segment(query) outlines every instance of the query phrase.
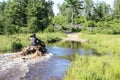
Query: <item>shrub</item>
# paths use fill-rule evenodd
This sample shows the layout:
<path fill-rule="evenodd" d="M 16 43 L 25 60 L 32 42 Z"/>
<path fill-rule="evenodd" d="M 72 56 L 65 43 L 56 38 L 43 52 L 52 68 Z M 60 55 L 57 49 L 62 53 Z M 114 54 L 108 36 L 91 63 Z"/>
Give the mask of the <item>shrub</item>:
<path fill-rule="evenodd" d="M 98 27 L 103 27 L 103 22 L 99 22 L 95 25 Z"/>
<path fill-rule="evenodd" d="M 96 22 L 94 21 L 87 21 L 84 23 L 84 27 L 96 27 Z"/>
<path fill-rule="evenodd" d="M 20 31 L 18 32 L 23 33 L 29 33 L 30 32 L 28 27 L 20 27 Z"/>
<path fill-rule="evenodd" d="M 79 28 L 71 28 L 71 32 L 80 32 L 82 30 Z"/>
<path fill-rule="evenodd" d="M 16 40 L 12 42 L 12 50 L 13 52 L 20 51 L 22 48 L 23 47 L 20 41 L 16 39 Z"/>
<path fill-rule="evenodd" d="M 56 32 L 58 30 L 54 27 L 52 26 L 54 25 L 50 25 L 43 31 L 48 33 L 49 32 Z"/>
<path fill-rule="evenodd" d="M 86 27 L 88 28 L 85 27 L 86 32 L 94 34 L 96 33 L 109 34 L 120 34 L 120 25 L 119 27 L 120 23 L 113 23 L 113 21 L 100 21 L 97 23 L 96 24 L 97 27 L 92 28 L 94 27 Z M 89 22 L 88 21 L 88 23 L 89 23 Z M 91 22 L 90 21 L 90 23 L 91 23 Z M 86 23 L 85 24 L 86 26 Z M 88 24 L 87 23 L 87 25 L 88 25 Z"/>
<path fill-rule="evenodd" d="M 52 19 L 52 23 L 55 25 L 63 25 L 63 26 L 67 25 L 67 18 L 64 16 L 56 16 Z"/>
<path fill-rule="evenodd" d="M 50 43 L 52 43 L 60 40 L 62 39 L 58 37 L 53 35 L 48 35 L 44 40 L 45 42 Z"/>
<path fill-rule="evenodd" d="M 68 28 L 64 26 L 63 27 L 62 25 L 61 30 L 68 30 Z"/>
<path fill-rule="evenodd" d="M 75 17 L 74 20 L 75 25 L 76 24 L 80 24 L 85 22 L 86 21 L 85 17 L 81 16 L 82 17 Z"/>

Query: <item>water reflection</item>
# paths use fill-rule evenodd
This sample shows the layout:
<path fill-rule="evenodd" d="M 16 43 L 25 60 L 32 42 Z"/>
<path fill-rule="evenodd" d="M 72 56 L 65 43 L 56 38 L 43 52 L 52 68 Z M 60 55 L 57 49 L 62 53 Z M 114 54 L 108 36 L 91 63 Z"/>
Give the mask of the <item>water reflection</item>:
<path fill-rule="evenodd" d="M 82 48 L 81 42 L 73 41 L 63 41 L 55 43 L 51 44 L 48 44 L 48 46 L 58 46 L 64 48 L 69 48 L 73 49 Z"/>
<path fill-rule="evenodd" d="M 79 54 L 82 55 L 97 55 L 98 56 L 99 55 L 96 50 L 88 48 L 89 49 L 79 48 L 78 51 Z"/>
<path fill-rule="evenodd" d="M 64 48 L 56 46 L 50 46 L 48 47 L 47 48 L 48 52 L 49 52 L 58 56 L 66 56 L 71 55 L 76 52 L 75 51 L 75 50 L 71 48 Z"/>
<path fill-rule="evenodd" d="M 73 56 L 77 53 L 81 55 L 98 55 L 97 51 L 93 49 L 89 48 L 85 48 L 80 42 L 72 41 L 67 41 L 63 42 L 60 42 L 52 44 L 48 44 L 48 48 L 47 46 L 48 52 L 49 52 L 54 54 L 58 56 L 63 56 L 61 57 L 69 56 L 69 57 Z"/>

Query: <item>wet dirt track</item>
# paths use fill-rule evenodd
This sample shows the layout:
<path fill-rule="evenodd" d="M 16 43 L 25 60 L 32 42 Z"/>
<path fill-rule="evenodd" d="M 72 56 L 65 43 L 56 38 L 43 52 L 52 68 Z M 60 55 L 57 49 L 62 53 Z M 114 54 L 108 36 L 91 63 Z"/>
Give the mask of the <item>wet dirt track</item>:
<path fill-rule="evenodd" d="M 24 59 L 21 57 L 14 58 L 14 55 L 16 54 L 2 54 L 4 55 L 0 55 L 0 80 L 62 80 L 63 76 L 64 77 L 66 71 L 67 71 L 69 64 L 70 66 L 70 61 L 59 58 L 53 55 L 48 54 L 45 56 L 41 57 L 37 57 L 30 59 L 28 58 Z"/>

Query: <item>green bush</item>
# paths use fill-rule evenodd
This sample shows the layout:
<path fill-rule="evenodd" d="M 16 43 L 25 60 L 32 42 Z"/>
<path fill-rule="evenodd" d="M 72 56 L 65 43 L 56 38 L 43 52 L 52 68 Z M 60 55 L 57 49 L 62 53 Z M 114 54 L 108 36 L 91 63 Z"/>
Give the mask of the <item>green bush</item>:
<path fill-rule="evenodd" d="M 34 33 L 40 31 L 42 31 L 46 26 L 45 24 L 44 27 L 41 25 L 45 23 L 42 23 L 46 21 L 42 20 L 44 21 L 40 20 L 42 21 L 38 20 L 38 18 L 36 17 L 31 17 L 30 19 L 29 17 L 28 24 L 28 28 L 29 32 Z"/>
<path fill-rule="evenodd" d="M 28 27 L 20 27 L 20 28 L 19 32 L 22 33 L 29 33 L 30 32 Z"/>
<path fill-rule="evenodd" d="M 70 31 L 73 32 L 80 32 L 81 30 L 82 29 L 75 27 L 77 28 L 71 28 Z"/>
<path fill-rule="evenodd" d="M 87 21 L 84 23 L 84 27 L 96 27 L 96 22 L 94 21 Z"/>
<path fill-rule="evenodd" d="M 20 51 L 22 48 L 23 47 L 21 42 L 20 41 L 16 39 L 16 40 L 12 42 L 12 47 L 11 47 L 13 52 Z"/>
<path fill-rule="evenodd" d="M 88 23 L 90 25 L 92 25 L 92 22 L 86 22 L 85 25 L 88 26 L 88 27 L 85 27 L 84 31 L 88 33 L 94 34 L 98 33 L 107 34 L 120 34 L 120 25 L 119 27 L 120 23 L 112 23 L 115 21 L 98 21 L 100 22 L 96 23 L 96 27 L 92 28 L 92 27 L 89 28 Z"/>
<path fill-rule="evenodd" d="M 69 31 L 70 29 L 66 26 L 61 26 L 59 30 L 62 31 Z"/>
<path fill-rule="evenodd" d="M 112 25 L 108 22 L 104 22 L 103 28 L 104 27 L 110 28 L 111 26 Z"/>
<path fill-rule="evenodd" d="M 85 22 L 86 21 L 85 17 L 81 16 L 82 17 L 75 17 L 74 20 L 75 25 L 76 24 L 80 24 Z"/>
<path fill-rule="evenodd" d="M 16 25 L 10 25 L 6 27 L 4 27 L 4 33 L 7 34 L 14 34 L 19 32 L 19 29 L 20 27 Z"/>
<path fill-rule="evenodd" d="M 49 32 L 56 32 L 57 30 L 58 29 L 52 26 L 54 25 L 50 25 L 43 31 L 48 33 Z"/>
<path fill-rule="evenodd" d="M 54 18 L 52 20 L 52 24 L 56 25 L 60 25 L 64 26 L 67 25 L 67 18 L 64 16 L 54 16 Z"/>
<path fill-rule="evenodd" d="M 44 40 L 45 42 L 50 43 L 52 43 L 60 40 L 62 39 L 58 37 L 53 35 L 48 35 Z"/>
<path fill-rule="evenodd" d="M 96 26 L 99 27 L 103 27 L 103 22 L 98 21 L 100 22 L 96 23 Z"/>

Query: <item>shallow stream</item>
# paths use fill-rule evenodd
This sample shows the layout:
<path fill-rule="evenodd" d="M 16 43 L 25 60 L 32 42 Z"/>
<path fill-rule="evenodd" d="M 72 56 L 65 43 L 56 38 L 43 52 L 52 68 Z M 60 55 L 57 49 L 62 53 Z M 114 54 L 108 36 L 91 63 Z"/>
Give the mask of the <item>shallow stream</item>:
<path fill-rule="evenodd" d="M 64 58 L 71 61 L 74 60 L 75 55 L 78 54 L 82 56 L 85 55 L 83 56 L 87 55 L 90 56 L 94 55 L 98 55 L 97 51 L 93 49 L 89 48 L 86 48 L 83 46 L 82 45 L 80 42 L 72 41 L 65 41 L 63 42 L 58 42 L 53 44 L 49 44 L 47 47 L 48 52 L 60 57 Z"/>
<path fill-rule="evenodd" d="M 47 45 L 47 49 L 49 53 L 53 54 L 56 56 L 51 55 L 53 56 L 51 58 L 47 58 L 47 56 L 42 57 L 43 59 L 42 63 L 39 58 L 37 59 L 38 61 L 36 61 L 36 59 L 25 61 L 21 58 L 17 58 L 9 60 L 9 56 L 12 56 L 12 54 L 1 54 L 0 57 L 0 64 L 3 66 L 0 66 L 0 80 L 20 80 L 18 79 L 22 76 L 21 80 L 62 80 L 65 75 L 68 68 L 71 64 L 72 61 L 74 61 L 76 53 L 82 56 L 85 55 L 91 56 L 92 55 L 97 55 L 97 52 L 94 50 L 89 48 L 85 48 L 80 42 L 70 41 L 66 41 L 64 42 L 59 42 Z M 7 70 L 9 72 L 4 72 Z M 16 77 L 16 74 L 20 74 L 18 75 Z M 7 77 L 5 76 L 8 75 Z M 6 60 L 7 58 L 8 60 Z"/>

